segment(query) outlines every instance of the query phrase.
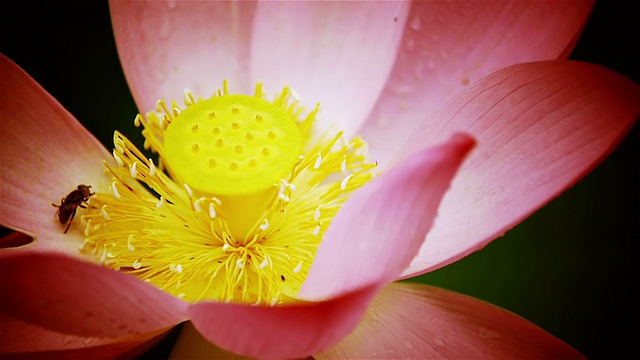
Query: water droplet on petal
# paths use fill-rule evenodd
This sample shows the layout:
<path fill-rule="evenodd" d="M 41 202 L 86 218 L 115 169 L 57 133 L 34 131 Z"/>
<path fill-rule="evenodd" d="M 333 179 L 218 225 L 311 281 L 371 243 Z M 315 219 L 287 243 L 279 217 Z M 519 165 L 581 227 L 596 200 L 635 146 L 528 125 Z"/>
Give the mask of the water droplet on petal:
<path fill-rule="evenodd" d="M 416 16 L 412 18 L 409 24 L 409 27 L 416 32 L 420 30 L 422 26 L 422 18 L 421 20 L 420 16 Z"/>

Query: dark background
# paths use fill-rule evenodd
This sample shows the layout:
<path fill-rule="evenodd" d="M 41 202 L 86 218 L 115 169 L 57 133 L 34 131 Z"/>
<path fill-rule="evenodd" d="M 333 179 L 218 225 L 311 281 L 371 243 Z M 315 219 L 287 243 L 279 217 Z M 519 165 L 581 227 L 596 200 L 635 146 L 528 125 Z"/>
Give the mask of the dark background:
<path fill-rule="evenodd" d="M 638 284 L 634 264 L 640 232 L 636 222 L 640 220 L 639 201 L 640 132 L 637 125 L 615 152 L 587 177 L 518 226 L 483 249 L 452 265 L 421 277 L 417 280 L 474 296 L 510 310 L 532 321 L 570 344 L 591 358 L 608 358 L 635 353 L 637 338 L 638 297 L 632 293 Z M 34 2 L 12 2 L 12 11 L 4 11 L 1 23 L 0 50 L 24 69 L 107 146 L 111 149 L 113 130 L 119 129 L 140 145 L 141 138 L 131 122 L 137 112 L 118 61 L 106 2 L 90 1 L 86 2 L 41 5 Z M 571 58 L 601 64 L 624 74 L 638 83 L 640 61 L 635 10 L 618 2 L 602 1 L 598 4 Z M 150 358 L 160 357 L 171 345 L 171 338 L 151 353 Z"/>

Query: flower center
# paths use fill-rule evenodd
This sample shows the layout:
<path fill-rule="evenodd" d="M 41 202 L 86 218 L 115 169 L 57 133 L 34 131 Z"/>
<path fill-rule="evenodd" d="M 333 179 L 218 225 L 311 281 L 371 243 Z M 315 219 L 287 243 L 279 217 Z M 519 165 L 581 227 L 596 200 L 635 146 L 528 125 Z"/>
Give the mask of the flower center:
<path fill-rule="evenodd" d="M 82 219 L 86 223 L 85 241 L 79 250 L 92 253 L 99 262 L 110 268 L 129 273 L 170 293 L 192 302 L 207 300 L 276 305 L 294 299 L 305 279 L 323 235 L 342 204 L 355 189 L 370 181 L 374 165 L 366 162 L 366 145 L 359 137 L 347 142 L 339 131 L 325 135 L 316 140 L 312 130 L 318 106 L 302 118 L 303 110 L 292 97 L 287 87 L 272 101 L 265 100 L 261 84 L 256 85 L 255 95 L 230 95 L 226 82 L 214 97 L 203 100 L 186 93 L 184 108 L 158 101 L 157 111 L 136 117 L 135 124 L 144 126 L 145 147 L 158 154 L 158 166 L 117 131 L 114 136 L 114 156 L 117 166 L 104 165 L 113 176 L 111 188 L 92 197 L 92 207 Z"/>

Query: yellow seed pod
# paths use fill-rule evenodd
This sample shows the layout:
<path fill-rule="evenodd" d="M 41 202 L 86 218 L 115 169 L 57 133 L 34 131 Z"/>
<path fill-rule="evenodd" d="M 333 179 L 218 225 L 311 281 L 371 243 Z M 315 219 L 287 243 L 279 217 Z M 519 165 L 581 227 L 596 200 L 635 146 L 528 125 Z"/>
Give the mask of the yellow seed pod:
<path fill-rule="evenodd" d="M 287 175 L 300 154 L 302 145 L 302 137 L 294 121 L 286 110 L 258 97 L 242 95 L 224 95 L 200 101 L 186 108 L 171 122 L 166 131 L 164 139 L 164 159 L 173 173 L 183 182 L 195 190 L 207 193 L 231 196 L 256 193 L 272 186 Z"/>

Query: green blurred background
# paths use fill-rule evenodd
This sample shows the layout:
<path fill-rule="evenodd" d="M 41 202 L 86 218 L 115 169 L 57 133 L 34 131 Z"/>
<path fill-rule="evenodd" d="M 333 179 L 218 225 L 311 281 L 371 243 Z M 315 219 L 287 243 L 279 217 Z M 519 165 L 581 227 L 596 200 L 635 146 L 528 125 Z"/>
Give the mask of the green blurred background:
<path fill-rule="evenodd" d="M 615 152 L 587 177 L 518 226 L 483 249 L 448 267 L 423 276 L 417 280 L 474 296 L 510 310 L 532 321 L 573 346 L 591 358 L 608 358 L 635 353 L 637 329 L 637 296 L 632 294 L 637 284 L 634 251 L 640 238 L 640 229 L 635 222 L 640 220 L 639 200 L 640 132 L 637 125 Z M 106 2 L 90 1 L 85 2 L 39 5 L 34 2 L 14 2 L 12 11 L 3 11 L 0 50 L 24 69 L 110 149 L 114 128 L 128 135 L 139 134 L 132 123 L 137 112 L 118 61 Z M 603 0 L 598 4 L 571 58 L 601 64 L 624 74 L 638 82 L 640 61 L 635 13 L 630 6 Z M 149 358 L 162 358 L 171 344 L 171 338 L 150 353 Z M 141 144 L 141 137 L 129 136 L 135 142 Z"/>

